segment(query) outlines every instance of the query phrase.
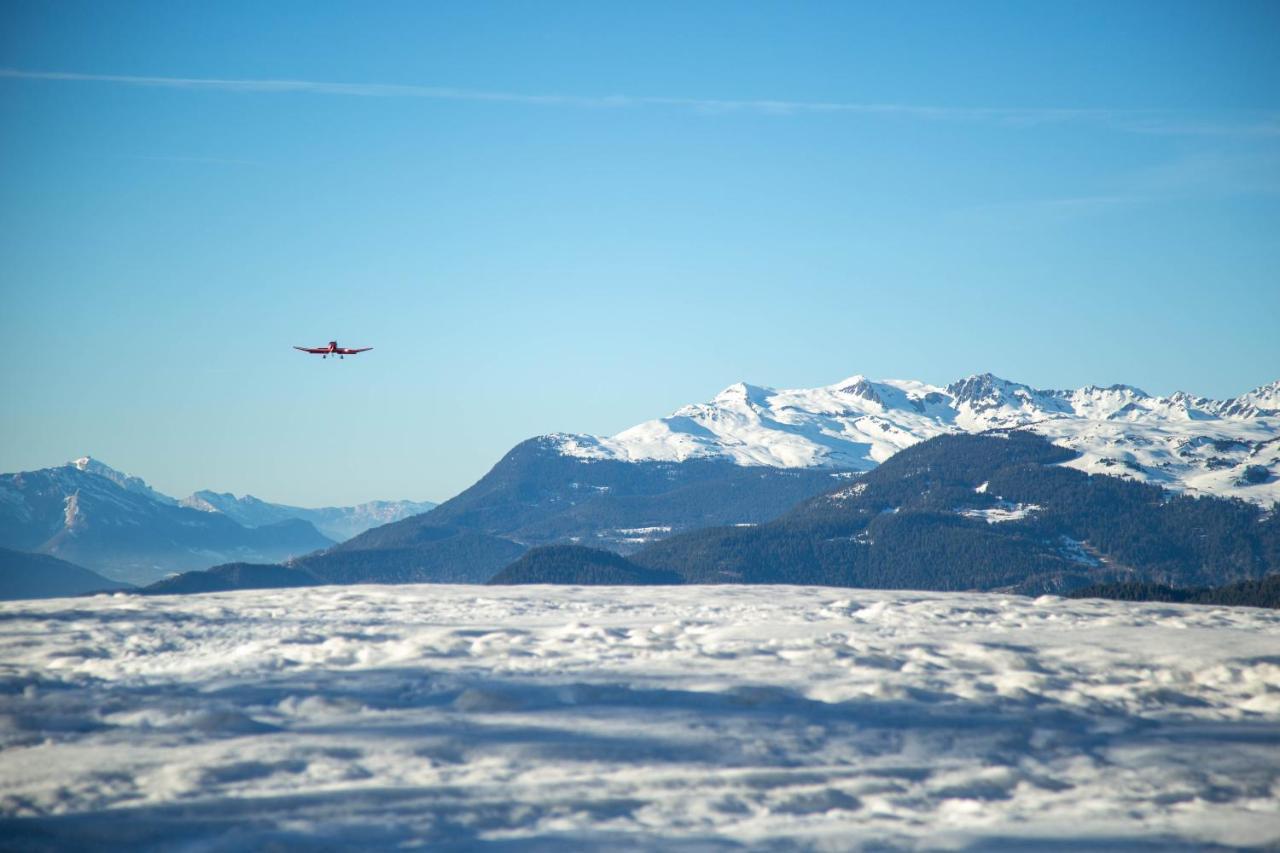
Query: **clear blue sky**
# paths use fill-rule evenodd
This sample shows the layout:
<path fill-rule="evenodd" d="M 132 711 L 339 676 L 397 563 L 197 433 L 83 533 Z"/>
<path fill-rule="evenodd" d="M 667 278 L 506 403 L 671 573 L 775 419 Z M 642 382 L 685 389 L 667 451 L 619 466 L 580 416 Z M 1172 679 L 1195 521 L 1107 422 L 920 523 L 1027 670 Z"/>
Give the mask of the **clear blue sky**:
<path fill-rule="evenodd" d="M 443 499 L 469 485 L 520 439 L 550 431 L 611 433 L 742 380 L 788 388 L 829 383 L 854 373 L 942 382 L 984 370 L 1045 388 L 1125 382 L 1153 391 L 1230 396 L 1280 376 L 1280 10 L 1276 2 L 932 3 L 162 3 L 6 2 L 0 9 L 0 332 L 4 339 L 0 470 L 32 469 L 90 453 L 180 496 L 204 487 L 311 505 L 389 498 Z M 333 364 L 288 348 L 336 339 L 374 352 Z"/>

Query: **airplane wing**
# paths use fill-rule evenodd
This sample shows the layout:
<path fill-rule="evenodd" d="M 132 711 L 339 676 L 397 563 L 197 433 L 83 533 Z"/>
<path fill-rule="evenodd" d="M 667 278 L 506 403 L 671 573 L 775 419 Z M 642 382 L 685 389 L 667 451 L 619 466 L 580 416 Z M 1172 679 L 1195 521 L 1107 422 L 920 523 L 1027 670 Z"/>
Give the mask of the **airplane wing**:
<path fill-rule="evenodd" d="M 337 353 L 342 354 L 357 354 L 361 352 L 372 350 L 372 347 L 366 347 L 364 348 L 340 348 L 336 350 Z"/>
<path fill-rule="evenodd" d="M 322 348 L 316 347 L 316 348 L 297 346 L 296 345 L 292 348 L 312 354 L 323 354 L 328 352 L 328 348 Z"/>

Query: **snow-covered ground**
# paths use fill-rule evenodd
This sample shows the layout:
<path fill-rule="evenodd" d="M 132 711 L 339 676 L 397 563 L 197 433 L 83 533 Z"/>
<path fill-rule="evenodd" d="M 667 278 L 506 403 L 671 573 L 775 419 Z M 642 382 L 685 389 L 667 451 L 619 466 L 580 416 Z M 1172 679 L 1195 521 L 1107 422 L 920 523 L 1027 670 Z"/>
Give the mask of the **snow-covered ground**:
<path fill-rule="evenodd" d="M 338 587 L 153 598 L 120 596 L 0 604 L 0 846 L 9 849 L 364 849 L 424 845 L 437 849 L 854 849 L 858 848 L 1167 849 L 1276 844 L 1280 839 L 1280 613 L 1254 609 L 798 587 L 495 588 L 435 586 Z"/>

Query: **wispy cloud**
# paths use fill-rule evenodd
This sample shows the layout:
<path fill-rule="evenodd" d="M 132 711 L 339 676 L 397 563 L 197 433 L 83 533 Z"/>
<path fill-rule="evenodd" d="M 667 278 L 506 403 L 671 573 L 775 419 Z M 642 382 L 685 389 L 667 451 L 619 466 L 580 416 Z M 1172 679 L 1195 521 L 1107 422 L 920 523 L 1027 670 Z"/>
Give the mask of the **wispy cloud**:
<path fill-rule="evenodd" d="M 1100 124 L 1122 131 L 1145 134 L 1280 136 L 1280 113 L 1262 111 L 1236 115 L 1233 119 L 1162 110 L 1083 109 L 1048 107 L 958 107 L 892 103 L 759 99 L 718 99 L 616 94 L 604 96 L 560 94 L 538 94 L 385 83 L 350 83 L 298 80 L 169 77 L 0 69 L 0 78 L 40 81 L 97 83 L 143 87 L 245 93 L 293 94 L 505 103 L 540 106 L 589 108 L 668 107 L 707 113 L 749 113 L 775 115 L 826 114 L 897 117 L 930 121 L 975 121 L 1017 125 L 1080 122 Z"/>
<path fill-rule="evenodd" d="M 1105 194 L 1035 198 L 1016 201 L 996 202 L 971 206 L 953 212 L 964 219 L 975 216 L 997 218 L 1001 221 L 1022 226 L 1033 221 L 1038 226 L 1044 219 L 1055 220 L 1066 220 L 1093 215 L 1118 208 L 1136 206 L 1151 203 L 1154 197 L 1146 195 L 1117 193 Z"/>
<path fill-rule="evenodd" d="M 1122 175 L 1112 182 L 1111 192 L 1026 199 L 977 205 L 957 211 L 961 215 L 992 215 L 1013 223 L 1028 221 L 1027 217 L 1065 220 L 1109 212 L 1119 208 L 1204 201 L 1235 197 L 1274 197 L 1280 194 L 1280 154 L 1269 152 L 1213 151 L 1180 157 Z"/>
<path fill-rule="evenodd" d="M 258 166 L 267 165 L 259 161 L 235 158 L 167 155 L 127 155 L 128 159 L 148 161 L 182 163 L 237 166 Z"/>

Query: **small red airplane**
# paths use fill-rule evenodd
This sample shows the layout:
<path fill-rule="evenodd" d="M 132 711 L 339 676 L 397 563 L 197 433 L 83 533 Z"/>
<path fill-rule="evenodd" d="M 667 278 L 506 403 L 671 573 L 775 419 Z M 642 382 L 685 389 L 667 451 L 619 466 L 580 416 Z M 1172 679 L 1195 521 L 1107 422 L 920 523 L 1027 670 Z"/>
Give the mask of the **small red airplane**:
<path fill-rule="evenodd" d="M 294 346 L 295 349 L 312 354 L 321 354 L 325 359 L 329 354 L 337 355 L 340 359 L 346 355 L 353 355 L 370 350 L 373 347 L 355 348 L 347 348 L 339 347 L 336 341 L 330 341 L 327 346 L 319 347 L 310 347 Z"/>

